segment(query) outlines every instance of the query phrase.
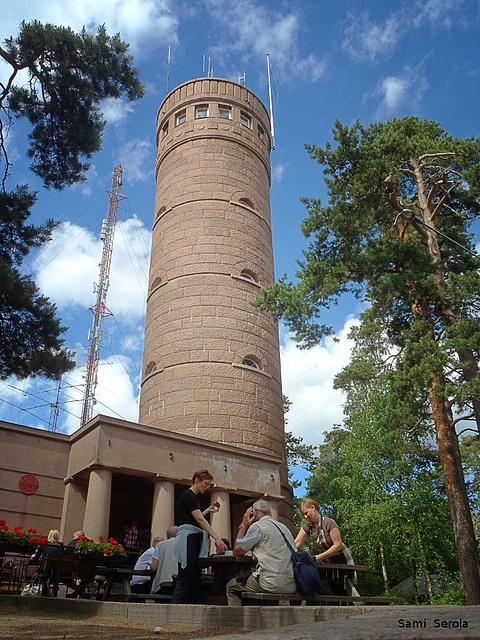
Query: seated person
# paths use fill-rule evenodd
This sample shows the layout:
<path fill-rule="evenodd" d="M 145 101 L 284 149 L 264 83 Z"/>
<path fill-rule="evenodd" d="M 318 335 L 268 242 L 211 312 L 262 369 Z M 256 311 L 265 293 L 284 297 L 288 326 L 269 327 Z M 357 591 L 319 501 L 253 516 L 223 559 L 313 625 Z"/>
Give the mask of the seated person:
<path fill-rule="evenodd" d="M 134 566 L 134 570 L 150 570 L 154 552 L 157 545 L 163 538 L 157 536 L 153 538 L 151 547 L 144 552 L 138 559 Z M 151 575 L 133 575 L 130 584 L 132 593 L 150 593 L 152 581 Z"/>
<path fill-rule="evenodd" d="M 227 585 L 227 595 L 228 605 L 241 606 L 241 591 L 295 593 L 296 585 L 293 574 L 293 566 L 291 553 L 282 535 L 283 534 L 294 548 L 294 538 L 286 526 L 272 518 L 272 508 L 268 501 L 262 499 L 257 501 L 245 513 L 242 520 L 234 547 L 234 555 L 243 556 L 252 551 L 257 560 L 257 566 L 254 572 L 249 575 L 244 584 L 236 578 L 229 581 Z"/>
<path fill-rule="evenodd" d="M 64 548 L 64 552 L 65 554 L 69 554 L 74 553 L 78 539 L 79 539 L 86 536 L 83 530 L 79 530 L 75 532 L 74 533 L 72 539 Z"/>
<path fill-rule="evenodd" d="M 60 534 L 58 530 L 50 530 L 47 537 L 48 541 L 46 545 L 41 545 L 31 557 L 29 563 L 39 563 L 30 579 L 30 584 L 41 584 L 40 595 L 48 595 L 48 586 L 53 578 L 57 568 L 58 556 L 62 546 L 59 541 Z"/>
<path fill-rule="evenodd" d="M 170 526 L 166 531 L 167 539 L 161 541 L 156 545 L 150 567 L 152 573 L 155 573 L 151 588 L 151 593 L 166 594 L 173 594 L 173 576 L 176 576 L 178 569 L 178 563 L 174 560 L 175 538 L 178 528 L 177 526 Z"/>

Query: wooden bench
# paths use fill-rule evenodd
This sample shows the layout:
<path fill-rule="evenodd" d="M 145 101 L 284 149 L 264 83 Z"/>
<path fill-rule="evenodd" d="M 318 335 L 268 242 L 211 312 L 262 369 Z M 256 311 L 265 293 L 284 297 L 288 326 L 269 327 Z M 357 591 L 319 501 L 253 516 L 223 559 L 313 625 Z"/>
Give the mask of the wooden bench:
<path fill-rule="evenodd" d="M 324 595 L 318 594 L 306 596 L 306 595 L 286 593 L 273 593 L 245 591 L 241 593 L 242 604 L 260 604 L 274 606 L 278 606 L 282 603 L 287 603 L 290 605 L 318 605 L 316 606 L 331 605 L 343 606 L 364 604 L 387 605 L 404 602 L 401 598 L 389 597 L 357 596 L 352 596 Z"/>
<path fill-rule="evenodd" d="M 164 594 L 160 594 L 144 593 L 146 594 L 138 593 L 131 593 L 125 596 L 127 602 L 134 602 L 140 600 L 151 600 L 155 601 L 160 602 L 170 603 L 172 599 L 172 595 Z"/>

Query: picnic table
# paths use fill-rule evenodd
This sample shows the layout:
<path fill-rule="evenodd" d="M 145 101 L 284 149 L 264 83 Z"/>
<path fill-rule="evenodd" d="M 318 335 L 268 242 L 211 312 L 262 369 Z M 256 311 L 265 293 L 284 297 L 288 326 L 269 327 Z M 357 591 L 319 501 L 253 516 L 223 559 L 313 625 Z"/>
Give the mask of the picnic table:
<path fill-rule="evenodd" d="M 243 569 L 249 569 L 254 567 L 256 562 L 252 556 L 239 556 L 220 554 L 214 554 L 207 557 L 198 558 L 198 565 L 203 569 L 210 569 L 213 580 L 211 581 L 206 598 L 207 602 L 211 604 L 226 604 L 226 583 Z"/>
<path fill-rule="evenodd" d="M 114 567 L 96 566 L 96 573 L 99 575 L 105 576 L 106 580 L 105 586 L 101 598 L 104 601 L 109 599 L 114 584 L 120 583 L 121 596 L 125 596 L 127 600 L 133 595 L 131 590 L 130 581 L 134 575 L 152 577 L 152 573 L 149 569 L 141 570 L 123 566 L 119 567 Z M 137 594 L 143 598 L 146 597 L 150 594 Z"/>

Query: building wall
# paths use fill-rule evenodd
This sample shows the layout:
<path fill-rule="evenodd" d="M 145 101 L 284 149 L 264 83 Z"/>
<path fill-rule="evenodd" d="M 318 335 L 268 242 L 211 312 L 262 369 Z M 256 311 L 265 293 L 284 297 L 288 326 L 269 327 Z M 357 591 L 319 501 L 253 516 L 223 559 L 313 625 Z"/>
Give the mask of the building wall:
<path fill-rule="evenodd" d="M 157 125 L 157 185 L 140 406 L 140 423 L 243 448 L 284 457 L 284 437 L 278 330 L 270 315 L 251 306 L 261 287 L 274 280 L 270 206 L 269 119 L 263 104 L 246 88 L 230 81 L 208 78 L 185 83 L 170 93 L 160 108 Z M 197 109 L 208 107 L 208 117 L 199 119 Z M 230 111 L 229 118 L 220 118 L 220 110 Z M 257 364 L 257 368 L 243 364 L 246 359 Z"/>
<path fill-rule="evenodd" d="M 22 526 L 26 529 L 33 528 L 44 535 L 51 529 L 60 529 L 64 488 L 63 480 L 67 473 L 70 445 L 68 436 L 0 421 L 0 450 L 2 454 L 0 458 L 0 519 L 4 519 L 9 527 Z M 38 488 L 35 493 L 29 494 L 23 493 L 19 485 L 20 480 L 26 475 L 34 476 L 38 482 Z"/>

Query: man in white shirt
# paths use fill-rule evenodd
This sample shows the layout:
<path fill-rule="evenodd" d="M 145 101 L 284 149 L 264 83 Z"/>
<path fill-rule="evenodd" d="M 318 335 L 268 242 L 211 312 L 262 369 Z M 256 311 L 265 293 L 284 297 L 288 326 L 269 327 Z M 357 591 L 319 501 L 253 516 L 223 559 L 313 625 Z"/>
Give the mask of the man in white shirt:
<path fill-rule="evenodd" d="M 238 582 L 235 578 L 227 583 L 227 599 L 229 605 L 240 606 L 241 602 L 240 594 L 242 591 L 296 593 L 296 585 L 293 574 L 293 567 L 291 553 L 281 533 L 283 533 L 291 545 L 295 549 L 293 536 L 286 526 L 272 518 L 272 508 L 268 501 L 262 499 L 257 501 L 245 513 L 242 520 L 234 548 L 234 554 L 238 556 L 246 555 L 251 550 L 257 560 L 257 567 L 244 584 Z"/>
<path fill-rule="evenodd" d="M 162 540 L 156 545 L 150 567 L 153 573 L 156 572 L 153 581 L 151 589 L 151 593 L 156 593 L 165 594 L 172 593 L 173 587 L 173 580 L 172 576 L 177 574 L 178 570 L 178 563 L 174 558 L 175 538 L 178 528 L 177 526 L 170 526 L 166 531 L 167 539 Z"/>
<path fill-rule="evenodd" d="M 150 567 L 155 549 L 158 542 L 164 539 L 158 536 L 157 536 L 152 539 L 152 546 L 141 555 L 134 566 L 134 570 L 150 570 Z M 133 575 L 130 584 L 132 593 L 150 593 L 151 583 L 151 575 Z"/>

